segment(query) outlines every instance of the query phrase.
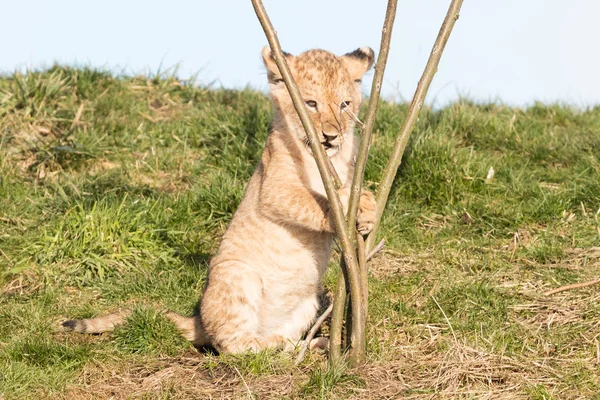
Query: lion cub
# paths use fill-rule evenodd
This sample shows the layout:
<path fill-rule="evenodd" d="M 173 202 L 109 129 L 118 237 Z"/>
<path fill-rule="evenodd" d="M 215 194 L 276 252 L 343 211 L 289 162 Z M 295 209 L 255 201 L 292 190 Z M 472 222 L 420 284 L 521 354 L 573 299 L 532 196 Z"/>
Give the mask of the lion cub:
<path fill-rule="evenodd" d="M 208 279 L 201 301 L 200 316 L 187 318 L 170 312 L 166 314 L 195 346 L 211 345 L 221 352 L 236 353 L 267 348 L 291 348 L 299 342 L 316 317 L 322 277 L 330 256 L 334 234 L 334 223 L 323 184 L 304 131 L 269 48 L 265 47 L 262 52 L 270 86 L 274 113 L 272 127 L 261 161 L 249 182 L 246 192 L 223 238 L 218 251 L 210 263 Z M 370 48 L 361 48 L 339 57 L 324 50 L 311 50 L 296 56 L 286 54 L 286 58 L 324 147 L 343 183 L 339 193 L 343 205 L 347 210 L 349 193 L 357 149 L 357 140 L 354 135 L 355 120 L 361 100 L 361 77 L 373 65 L 374 53 Z M 127 314 L 114 314 L 100 318 L 65 321 L 62 326 L 81 332 L 94 333 L 112 330 L 115 325 L 122 323 Z M 367 233 L 371 230 L 375 213 L 375 201 L 371 192 L 362 191 L 357 226 L 360 232 Z"/>

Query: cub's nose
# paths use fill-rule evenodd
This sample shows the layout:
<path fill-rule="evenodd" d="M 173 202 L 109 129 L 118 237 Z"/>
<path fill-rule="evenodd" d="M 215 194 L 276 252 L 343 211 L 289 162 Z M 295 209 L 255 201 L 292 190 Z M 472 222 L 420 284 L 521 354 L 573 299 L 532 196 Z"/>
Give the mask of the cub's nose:
<path fill-rule="evenodd" d="M 335 132 L 322 132 L 326 142 L 330 142 L 330 143 L 335 141 L 339 135 L 339 133 Z"/>

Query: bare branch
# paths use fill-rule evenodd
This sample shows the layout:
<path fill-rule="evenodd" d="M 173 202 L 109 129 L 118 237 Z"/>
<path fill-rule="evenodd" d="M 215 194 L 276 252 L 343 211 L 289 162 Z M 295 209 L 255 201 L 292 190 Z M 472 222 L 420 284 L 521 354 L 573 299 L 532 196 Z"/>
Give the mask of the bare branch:
<path fill-rule="evenodd" d="M 314 336 L 322 324 L 327 318 L 333 310 L 333 302 L 315 322 L 306 337 L 298 355 L 295 362 L 295 365 L 299 365 L 303 359 L 308 348 Z"/>
<path fill-rule="evenodd" d="M 569 290 L 581 288 L 594 285 L 600 283 L 600 279 L 584 282 L 562 286 L 548 291 L 544 293 L 545 296 L 549 296 L 557 293 Z"/>
<path fill-rule="evenodd" d="M 379 101 L 381 86 L 389 52 L 392 30 L 396 12 L 397 0 L 389 0 L 385 17 L 379 53 L 375 69 L 375 73 L 371 90 L 365 123 L 361 124 L 362 130 L 361 143 L 357 157 L 351 188 L 348 213 L 348 230 L 355 230 L 356 220 L 365 168 L 369 150 L 374 122 Z M 335 306 L 330 333 L 330 361 L 335 364 L 341 354 L 341 336 L 342 322 L 337 319 L 343 319 L 343 308 L 341 304 L 346 302 L 346 289 L 340 286 L 347 285 L 346 279 L 339 278 L 334 299 Z M 351 348 L 358 354 L 356 358 L 359 362 L 363 360 L 366 353 L 364 347 L 366 343 L 351 343 Z M 365 312 L 362 319 L 356 319 L 352 326 L 362 326 L 366 330 L 366 304 L 364 304 Z M 361 298 L 366 300 L 368 296 L 368 287 L 363 276 L 363 281 Z M 363 270 L 366 277 L 366 262 Z M 358 257 L 364 257 L 359 250 Z M 359 240 L 363 240 L 362 235 Z"/>
<path fill-rule="evenodd" d="M 408 140 L 423 104 L 428 90 L 432 80 L 437 70 L 441 56 L 455 23 L 459 16 L 459 13 L 463 0 L 452 0 L 431 52 L 431 53 L 410 105 L 407 116 L 401 128 L 400 133 L 396 140 L 392 155 L 384 171 L 384 176 L 378 190 L 376 215 L 374 227 L 367 240 L 366 246 L 368 252 L 374 245 L 382 214 L 389 196 L 390 190 L 398 168 L 401 162 Z"/>
<path fill-rule="evenodd" d="M 356 232 L 357 254 L 361 281 L 362 297 L 361 302 L 364 307 L 364 313 L 363 315 L 365 319 L 364 323 L 366 327 L 366 321 L 368 313 L 368 276 L 366 255 L 365 248 L 365 242 L 363 236 L 358 232 Z"/>
<path fill-rule="evenodd" d="M 346 219 L 340 202 L 335 183 L 327 163 L 328 159 L 322 146 L 306 109 L 301 95 L 283 55 L 277 36 L 264 7 L 261 0 L 252 0 L 253 7 L 265 33 L 275 60 L 306 133 L 324 185 L 334 218 L 335 228 L 341 244 L 343 257 L 347 268 L 350 290 L 353 300 L 351 302 L 352 312 L 359 322 L 363 320 L 363 308 L 360 303 L 361 293 L 359 270 L 355 254 L 355 249 L 347 225 Z M 351 359 L 358 360 L 364 359 L 365 347 L 365 327 L 355 323 L 353 327 L 353 335 L 356 339 L 356 344 L 359 346 L 355 353 L 351 355 Z"/>
<path fill-rule="evenodd" d="M 342 334 L 342 330 L 344 319 L 344 313 L 346 306 L 348 284 L 346 275 L 344 272 L 346 268 L 343 259 L 340 262 L 341 266 L 338 281 L 334 295 L 332 320 L 330 328 L 330 342 L 329 361 L 331 366 L 338 362 L 341 356 Z"/>
<path fill-rule="evenodd" d="M 373 250 L 371 250 L 369 254 L 367 256 L 367 261 L 368 261 L 384 247 L 385 243 L 385 239 L 382 239 Z"/>
<path fill-rule="evenodd" d="M 348 226 L 353 229 L 357 215 L 364 173 L 371 141 L 372 132 L 379 102 L 381 88 L 389 51 L 393 26 L 396 13 L 397 0 L 389 0 L 387 7 L 382 34 L 381 42 L 372 85 L 366 117 L 362 131 L 361 142 L 356 162 L 353 178 L 348 211 Z"/>

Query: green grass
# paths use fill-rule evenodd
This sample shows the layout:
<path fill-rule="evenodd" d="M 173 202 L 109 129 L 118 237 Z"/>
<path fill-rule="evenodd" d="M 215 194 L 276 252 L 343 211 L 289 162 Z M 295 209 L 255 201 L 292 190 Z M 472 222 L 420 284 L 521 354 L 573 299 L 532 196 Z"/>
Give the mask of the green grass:
<path fill-rule="evenodd" d="M 362 369 L 328 368 L 323 355 L 313 354 L 298 368 L 289 356 L 271 352 L 232 357 L 199 354 L 177 335 L 173 326 L 152 309 L 167 308 L 191 315 L 205 281 L 207 264 L 243 194 L 244 188 L 259 160 L 268 131 L 271 109 L 266 95 L 253 91 L 203 88 L 169 75 L 116 78 L 103 71 L 55 66 L 48 70 L 0 77 L 0 398 L 115 396 L 153 398 L 225 397 L 320 398 L 370 398 L 402 396 L 475 396 L 492 391 L 530 399 L 590 397 L 600 392 L 597 353 L 600 311 L 596 286 L 545 298 L 548 289 L 597 277 L 600 257 L 600 106 L 580 111 L 565 105 L 536 104 L 523 110 L 498 104 L 476 104 L 464 99 L 439 110 L 423 109 L 392 190 L 380 233 L 389 243 L 371 267 L 367 365 Z M 382 102 L 365 178 L 374 191 L 408 107 Z M 88 336 L 62 332 L 57 326 L 63 318 L 99 316 L 126 306 L 136 310 L 127 324 L 110 335 Z M 326 275 L 326 286 L 334 287 L 335 267 Z M 491 166 L 496 171 L 493 179 L 485 179 Z"/>
<path fill-rule="evenodd" d="M 363 382 L 359 375 L 351 374 L 347 373 L 347 365 L 341 363 L 336 365 L 330 365 L 315 368 L 311 373 L 308 382 L 302 387 L 302 394 L 305 396 L 313 396 L 319 399 L 325 399 L 330 397 L 333 391 L 344 385 L 351 385 L 357 387 L 363 386 Z"/>
<path fill-rule="evenodd" d="M 152 310 L 136 309 L 123 326 L 116 328 L 114 342 L 117 347 L 125 353 L 138 354 L 167 355 L 175 355 L 191 345 L 179 335 L 175 326 Z"/>

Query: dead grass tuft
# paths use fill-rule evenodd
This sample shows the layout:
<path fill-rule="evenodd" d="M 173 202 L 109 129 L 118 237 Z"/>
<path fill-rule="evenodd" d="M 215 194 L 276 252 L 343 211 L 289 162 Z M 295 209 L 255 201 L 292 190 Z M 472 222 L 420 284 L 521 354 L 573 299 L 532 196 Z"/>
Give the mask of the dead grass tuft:
<path fill-rule="evenodd" d="M 373 257 L 369 264 L 369 273 L 374 277 L 382 280 L 389 277 L 398 276 L 403 276 L 420 271 L 425 271 L 431 269 L 434 265 L 435 260 L 430 253 L 414 254 L 401 254 L 387 249 L 385 249 Z"/>
<path fill-rule="evenodd" d="M 188 354 L 182 357 L 153 360 L 146 359 L 134 365 L 114 365 L 96 362 L 87 366 L 81 375 L 78 383 L 69 387 L 65 393 L 63 398 L 76 399 L 101 398 L 128 399 L 133 398 L 162 398 L 166 396 L 179 399 L 200 398 L 226 398 L 237 399 L 256 398 L 277 399 L 290 396 L 297 388 L 295 381 L 298 377 L 291 374 L 265 375 L 256 376 L 250 375 L 242 376 L 235 367 L 211 361 L 209 356 L 203 357 L 197 354 Z"/>

